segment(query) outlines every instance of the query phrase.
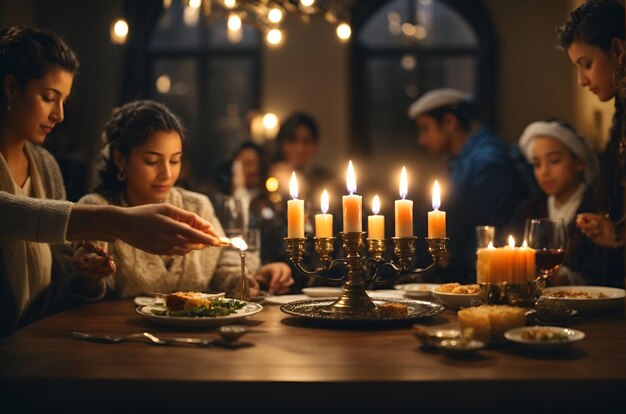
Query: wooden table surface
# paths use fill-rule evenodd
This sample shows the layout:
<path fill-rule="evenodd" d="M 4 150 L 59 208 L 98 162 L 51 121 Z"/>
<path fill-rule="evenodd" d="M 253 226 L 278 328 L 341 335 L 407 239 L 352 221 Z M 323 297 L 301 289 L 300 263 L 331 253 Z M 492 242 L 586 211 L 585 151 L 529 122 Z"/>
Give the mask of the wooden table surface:
<path fill-rule="evenodd" d="M 370 412 L 378 411 L 415 412 L 416 407 L 444 410 L 456 408 L 480 407 L 480 411 L 562 408 L 577 411 L 585 409 L 614 409 L 623 403 L 623 393 L 626 389 L 626 323 L 623 314 L 578 320 L 572 327 L 585 331 L 587 338 L 558 354 L 542 354 L 526 351 L 512 344 L 488 348 L 472 359 L 454 359 L 442 354 L 421 349 L 409 326 L 398 326 L 381 329 L 345 328 L 306 324 L 281 312 L 278 306 L 269 305 L 244 323 L 255 331 L 244 336 L 255 346 L 233 350 L 184 346 L 161 347 L 140 343 L 102 344 L 73 340 L 71 334 L 73 330 L 116 335 L 147 331 L 172 336 L 216 337 L 213 329 L 170 328 L 153 324 L 138 315 L 131 300 L 102 302 L 68 310 L 37 322 L 0 341 L 0 407 L 20 408 L 27 412 L 38 407 L 81 407 L 97 405 L 97 410 L 122 412 L 133 407 L 163 407 L 172 404 L 180 408 L 209 406 L 236 408 L 235 412 L 258 409 L 259 400 L 276 412 L 288 409 L 298 412 L 326 409 L 333 411 L 341 407 Z M 447 312 L 424 322 L 432 326 L 452 326 L 457 324 L 456 314 Z"/>

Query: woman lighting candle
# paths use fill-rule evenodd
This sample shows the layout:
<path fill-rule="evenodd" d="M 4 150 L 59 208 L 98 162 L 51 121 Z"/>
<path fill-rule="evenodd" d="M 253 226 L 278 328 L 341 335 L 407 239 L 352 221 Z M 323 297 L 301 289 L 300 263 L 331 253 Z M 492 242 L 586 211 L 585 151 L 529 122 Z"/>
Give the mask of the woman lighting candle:
<path fill-rule="evenodd" d="M 332 232 L 333 222 L 333 218 L 331 214 L 327 214 L 329 207 L 329 198 L 328 193 L 326 189 L 324 189 L 321 198 L 321 214 L 315 214 L 316 233 L 316 237 L 321 238 L 328 238 L 333 236 Z"/>
<path fill-rule="evenodd" d="M 368 216 L 368 235 L 369 239 L 385 239 L 384 216 L 378 214 L 380 210 L 380 200 L 378 195 L 375 195 L 372 204 L 372 209 L 373 215 Z"/>
<path fill-rule="evenodd" d="M 293 199 L 288 201 L 288 238 L 304 238 L 304 200 L 297 199 L 298 193 L 298 187 L 295 172 L 293 172 L 290 182 L 290 193 Z"/>
<path fill-rule="evenodd" d="M 440 191 L 439 185 L 436 179 L 433 186 L 432 203 L 433 211 L 428 212 L 428 238 L 446 238 L 446 213 L 443 211 L 438 211 L 441 204 Z"/>
<path fill-rule="evenodd" d="M 401 173 L 399 192 L 402 200 L 395 200 L 395 237 L 413 237 L 413 201 L 405 199 L 408 193 L 408 182 L 406 168 L 404 166 Z"/>
<path fill-rule="evenodd" d="M 343 230 L 345 233 L 354 232 L 362 232 L 362 197 L 356 194 L 356 181 L 354 169 L 351 161 L 350 160 L 347 172 L 347 187 L 349 194 L 342 197 L 343 211 Z"/>

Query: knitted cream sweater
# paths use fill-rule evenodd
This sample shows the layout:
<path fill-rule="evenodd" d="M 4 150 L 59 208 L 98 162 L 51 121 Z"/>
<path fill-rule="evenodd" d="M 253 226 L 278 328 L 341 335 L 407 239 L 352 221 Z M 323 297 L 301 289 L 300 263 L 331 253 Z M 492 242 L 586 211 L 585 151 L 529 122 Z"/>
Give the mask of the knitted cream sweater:
<path fill-rule="evenodd" d="M 104 247 L 114 259 L 117 267 L 116 273 L 107 279 L 108 288 L 118 297 L 131 297 L 148 292 L 169 293 L 175 291 L 225 291 L 229 297 L 239 294 L 240 266 L 239 252 L 233 249 L 211 247 L 191 252 L 184 256 L 174 256 L 172 261 L 167 266 L 168 258 L 144 252 L 118 240 Z M 173 187 L 166 202 L 194 213 L 209 221 L 219 233 L 223 234 L 222 227 L 215 214 L 213 206 L 206 196 L 180 188 Z M 103 205 L 108 204 L 126 205 L 121 199 L 111 203 L 100 194 L 92 193 L 80 199 L 78 203 Z M 260 261 L 258 255 L 246 254 L 246 265 L 249 275 L 259 267 Z"/>

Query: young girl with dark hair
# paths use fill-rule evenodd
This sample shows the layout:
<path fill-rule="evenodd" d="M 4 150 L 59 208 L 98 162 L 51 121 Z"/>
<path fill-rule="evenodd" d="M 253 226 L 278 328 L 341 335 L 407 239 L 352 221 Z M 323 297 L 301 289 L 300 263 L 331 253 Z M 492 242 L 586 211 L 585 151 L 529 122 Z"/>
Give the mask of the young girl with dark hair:
<path fill-rule="evenodd" d="M 215 215 L 213 206 L 207 197 L 175 186 L 180 174 L 185 136 L 185 132 L 181 122 L 165 105 L 152 101 L 135 101 L 124 105 L 116 110 L 104 128 L 103 138 L 106 144 L 102 153 L 104 164 L 99 171 L 100 181 L 94 192 L 82 198 L 78 203 L 101 205 L 134 206 L 165 202 L 197 214 L 212 224 L 218 232 L 223 233 L 222 227 Z M 181 290 L 204 291 L 208 290 L 225 291 L 229 297 L 239 293 L 240 258 L 238 253 L 230 249 L 209 249 L 193 252 L 184 257 L 160 256 L 142 252 L 121 241 L 116 241 L 102 247 L 116 260 L 117 272 L 106 279 L 107 286 L 117 297 L 131 297 L 148 291 L 169 292 Z M 248 270 L 257 270 L 250 274 L 252 295 L 256 293 L 261 282 L 272 293 L 285 293 L 293 281 L 289 267 L 283 263 L 272 263 L 259 267 L 259 262 L 252 263 L 253 256 L 249 256 Z"/>
<path fill-rule="evenodd" d="M 594 190 L 593 209 L 597 213 L 583 213 L 578 215 L 576 223 L 583 233 L 598 245 L 605 248 L 602 254 L 607 265 L 605 280 L 600 282 L 611 285 L 624 286 L 623 271 L 624 163 L 624 134 L 623 130 L 624 112 L 623 102 L 617 94 L 617 81 L 624 76 L 624 66 L 626 54 L 625 37 L 624 5 L 620 1 L 608 0 L 590 0 L 571 12 L 566 22 L 558 28 L 558 39 L 559 47 L 565 50 L 572 63 L 577 68 L 579 85 L 588 89 L 597 96 L 600 101 L 605 102 L 615 98 L 615 110 L 609 141 L 601 158 L 601 171 Z"/>

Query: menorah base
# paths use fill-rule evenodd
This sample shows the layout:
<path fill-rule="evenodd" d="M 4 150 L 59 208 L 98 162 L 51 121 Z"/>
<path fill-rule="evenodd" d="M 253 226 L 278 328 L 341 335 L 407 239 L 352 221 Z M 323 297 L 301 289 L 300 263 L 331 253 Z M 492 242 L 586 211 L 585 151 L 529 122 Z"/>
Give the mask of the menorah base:
<path fill-rule="evenodd" d="M 329 306 L 323 309 L 322 312 L 327 313 L 355 314 L 358 315 L 372 313 L 375 311 L 376 307 L 375 303 L 370 298 L 365 291 L 364 287 L 360 285 L 355 286 L 349 282 L 344 285 L 344 289 L 338 299 Z"/>

